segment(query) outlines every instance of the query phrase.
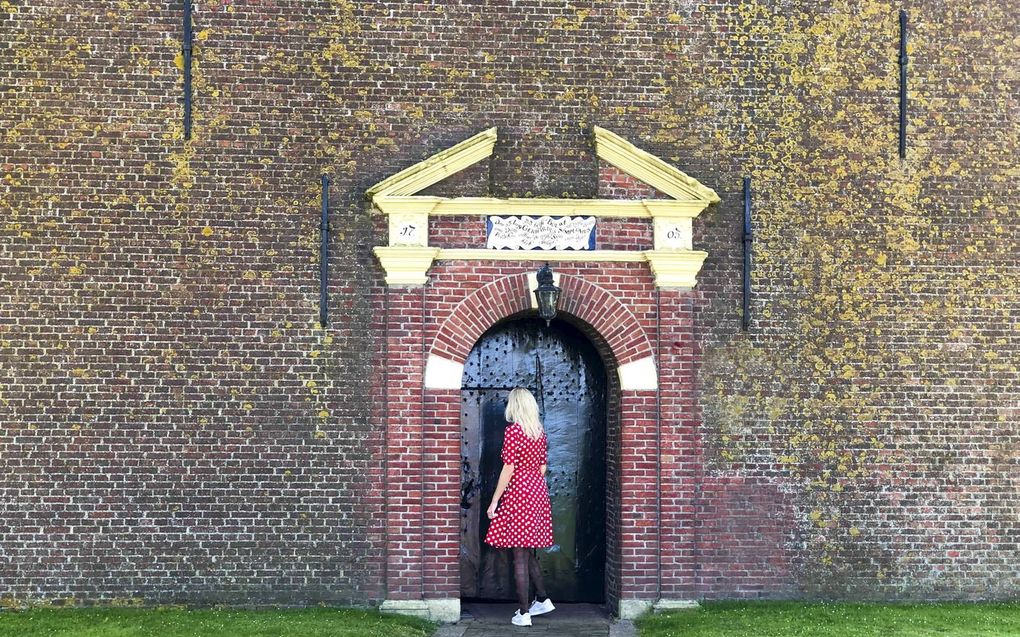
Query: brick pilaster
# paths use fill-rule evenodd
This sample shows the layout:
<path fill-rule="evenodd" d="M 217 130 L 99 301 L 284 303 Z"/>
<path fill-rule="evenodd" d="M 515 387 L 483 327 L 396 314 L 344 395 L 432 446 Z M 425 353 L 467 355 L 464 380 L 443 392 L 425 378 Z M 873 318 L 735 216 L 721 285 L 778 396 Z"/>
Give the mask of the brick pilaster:
<path fill-rule="evenodd" d="M 387 480 L 386 484 L 387 566 L 387 599 L 421 599 L 423 591 L 423 459 L 422 394 L 424 362 L 422 345 L 423 301 L 421 288 L 389 288 L 387 292 L 386 377 Z"/>

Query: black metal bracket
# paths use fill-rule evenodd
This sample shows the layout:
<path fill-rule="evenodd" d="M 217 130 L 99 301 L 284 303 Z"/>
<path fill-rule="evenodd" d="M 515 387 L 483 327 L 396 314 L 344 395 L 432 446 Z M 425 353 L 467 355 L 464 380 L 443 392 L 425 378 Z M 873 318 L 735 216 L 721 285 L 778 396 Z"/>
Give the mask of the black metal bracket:
<path fill-rule="evenodd" d="M 320 289 L 319 318 L 320 326 L 327 326 L 328 300 L 329 228 L 329 178 L 326 174 L 321 176 L 321 206 L 322 204 L 320 227 L 321 250 L 320 255 Z"/>
<path fill-rule="evenodd" d="M 906 143 L 907 109 L 908 104 L 907 85 L 908 57 L 907 50 L 907 13 L 904 9 L 899 14 L 900 35 L 899 56 L 899 66 L 900 70 L 899 77 L 899 158 L 906 158 Z"/>
<path fill-rule="evenodd" d="M 184 119 L 183 123 L 185 140 L 191 140 L 192 118 L 192 69 L 193 37 L 192 0 L 184 0 L 183 17 L 183 41 L 182 45 L 184 98 Z"/>
<path fill-rule="evenodd" d="M 742 312 L 742 330 L 747 332 L 750 322 L 751 271 L 752 244 L 753 238 L 751 216 L 751 177 L 743 177 L 743 199 L 744 203 L 743 220 L 743 289 Z"/>

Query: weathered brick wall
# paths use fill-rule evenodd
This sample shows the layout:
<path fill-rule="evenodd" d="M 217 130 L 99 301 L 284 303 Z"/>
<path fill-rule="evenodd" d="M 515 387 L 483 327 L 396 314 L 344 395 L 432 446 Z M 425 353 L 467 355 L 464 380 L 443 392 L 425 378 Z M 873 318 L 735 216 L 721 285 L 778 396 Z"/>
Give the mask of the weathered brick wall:
<path fill-rule="evenodd" d="M 679 166 L 724 197 L 695 223 L 695 245 L 711 253 L 689 307 L 696 368 L 698 448 L 704 450 L 696 547 L 703 571 L 659 584 L 695 596 L 1010 597 L 1020 586 L 1020 502 L 1018 242 L 1018 8 L 999 0 L 912 1 L 911 117 L 908 159 L 896 158 L 896 12 L 902 5 L 884 2 L 709 2 L 618 0 L 613 2 L 355 3 L 344 0 L 196 3 L 195 134 L 191 143 L 181 141 L 180 4 L 0 0 L 0 436 L 0 578 L 4 600 L 137 597 L 150 601 L 373 601 L 383 598 L 383 424 L 375 353 L 382 351 L 381 276 L 368 248 L 381 239 L 361 200 L 364 187 L 485 127 L 501 127 L 495 154 L 484 166 L 436 192 L 506 196 L 624 196 L 630 186 L 600 178 L 589 129 L 599 123 Z M 740 178 L 752 175 L 755 189 L 755 286 L 751 332 L 740 333 Z M 317 328 L 318 175 L 334 176 L 330 328 Z"/>
<path fill-rule="evenodd" d="M 1016 426 L 1020 381 L 1020 340 L 1017 325 L 1020 234 L 1017 229 L 1016 149 L 1018 141 L 1017 76 L 1016 5 L 995 2 L 911 3 L 910 120 L 907 158 L 896 157 L 897 4 L 831 2 L 824 11 L 801 4 L 747 4 L 709 17 L 712 30 L 727 29 L 717 46 L 753 63 L 729 65 L 725 93 L 733 101 L 704 100 L 716 125 L 717 165 L 727 171 L 727 157 L 753 178 L 755 193 L 755 287 L 751 333 L 738 334 L 740 202 L 738 175 L 719 176 L 723 205 L 703 218 L 695 239 L 712 254 L 699 287 L 705 298 L 697 322 L 703 348 L 701 394 L 711 476 L 736 477 L 772 490 L 778 482 L 794 510 L 795 527 L 784 544 L 795 594 L 873 598 L 1015 598 L 1020 582 L 1015 565 L 1020 554 L 1020 435 Z M 726 581 L 703 586 L 708 594 L 729 595 L 735 591 Z"/>
<path fill-rule="evenodd" d="M 0 91 L 0 378 L 0 595 L 8 603 L 40 599 L 179 601 L 246 603 L 362 602 L 382 598 L 381 433 L 369 420 L 373 342 L 367 289 L 379 285 L 380 276 L 368 265 L 372 231 L 346 165 L 358 134 L 375 143 L 376 133 L 345 131 L 341 142 L 336 121 L 363 126 L 321 89 L 322 77 L 347 68 L 326 52 L 358 23 L 336 3 L 261 4 L 197 3 L 195 134 L 191 144 L 181 141 L 181 75 L 176 64 L 181 20 L 179 2 L 87 3 L 14 1 L 0 4 Z M 337 176 L 331 293 L 332 325 L 318 328 L 318 177 L 323 171 Z"/>

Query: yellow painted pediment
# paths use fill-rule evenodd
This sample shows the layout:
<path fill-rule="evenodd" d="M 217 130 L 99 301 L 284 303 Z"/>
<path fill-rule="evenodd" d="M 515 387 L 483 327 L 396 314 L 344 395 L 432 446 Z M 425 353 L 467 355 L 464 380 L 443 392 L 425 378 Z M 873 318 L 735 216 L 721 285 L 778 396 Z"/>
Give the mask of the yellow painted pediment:
<path fill-rule="evenodd" d="M 596 126 L 594 130 L 597 156 L 636 178 L 652 186 L 677 200 L 686 201 L 694 200 L 709 203 L 716 203 L 721 200 L 715 191 L 654 155 L 632 144 L 609 130 Z"/>
<path fill-rule="evenodd" d="M 497 139 L 497 130 L 494 126 L 381 181 L 366 191 L 374 208 L 388 216 L 389 245 L 375 247 L 374 251 L 387 273 L 386 281 L 390 286 L 421 285 L 427 281 L 427 272 L 435 259 L 475 260 L 522 259 L 619 262 L 638 261 L 648 262 L 659 287 L 694 288 L 697 274 L 707 254 L 692 248 L 692 220 L 710 204 L 721 200 L 715 191 L 650 153 L 635 146 L 618 135 L 600 127 L 594 129 L 597 156 L 633 177 L 668 195 L 671 199 L 642 199 L 638 200 L 468 197 L 449 198 L 417 195 L 422 190 L 490 156 Z M 641 251 L 502 251 L 483 249 L 442 249 L 430 247 L 428 241 L 429 217 L 438 215 L 536 215 L 653 218 L 654 249 Z"/>
<path fill-rule="evenodd" d="M 390 196 L 410 196 L 490 156 L 497 138 L 497 127 L 492 127 L 387 178 L 370 187 L 365 193 L 371 198 Z"/>
<path fill-rule="evenodd" d="M 679 201 L 713 203 L 721 201 L 716 192 L 685 173 L 652 154 L 638 147 L 605 128 L 594 126 L 596 156 Z M 366 193 L 372 200 L 385 197 L 408 197 L 490 156 L 497 138 L 497 127 L 492 127 L 399 172 L 370 187 Z M 666 203 L 659 200 L 654 205 Z"/>

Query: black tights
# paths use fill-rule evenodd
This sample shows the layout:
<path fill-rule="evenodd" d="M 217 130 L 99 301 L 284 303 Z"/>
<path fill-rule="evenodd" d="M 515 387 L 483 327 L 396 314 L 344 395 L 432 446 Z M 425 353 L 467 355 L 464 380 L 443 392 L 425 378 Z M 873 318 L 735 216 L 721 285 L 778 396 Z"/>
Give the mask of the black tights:
<path fill-rule="evenodd" d="M 536 599 L 543 599 L 547 597 L 540 567 L 532 549 L 526 548 L 513 548 L 515 582 L 521 614 L 527 613 L 530 607 L 529 598 L 530 593 L 529 586 L 529 577 L 536 590 Z"/>

